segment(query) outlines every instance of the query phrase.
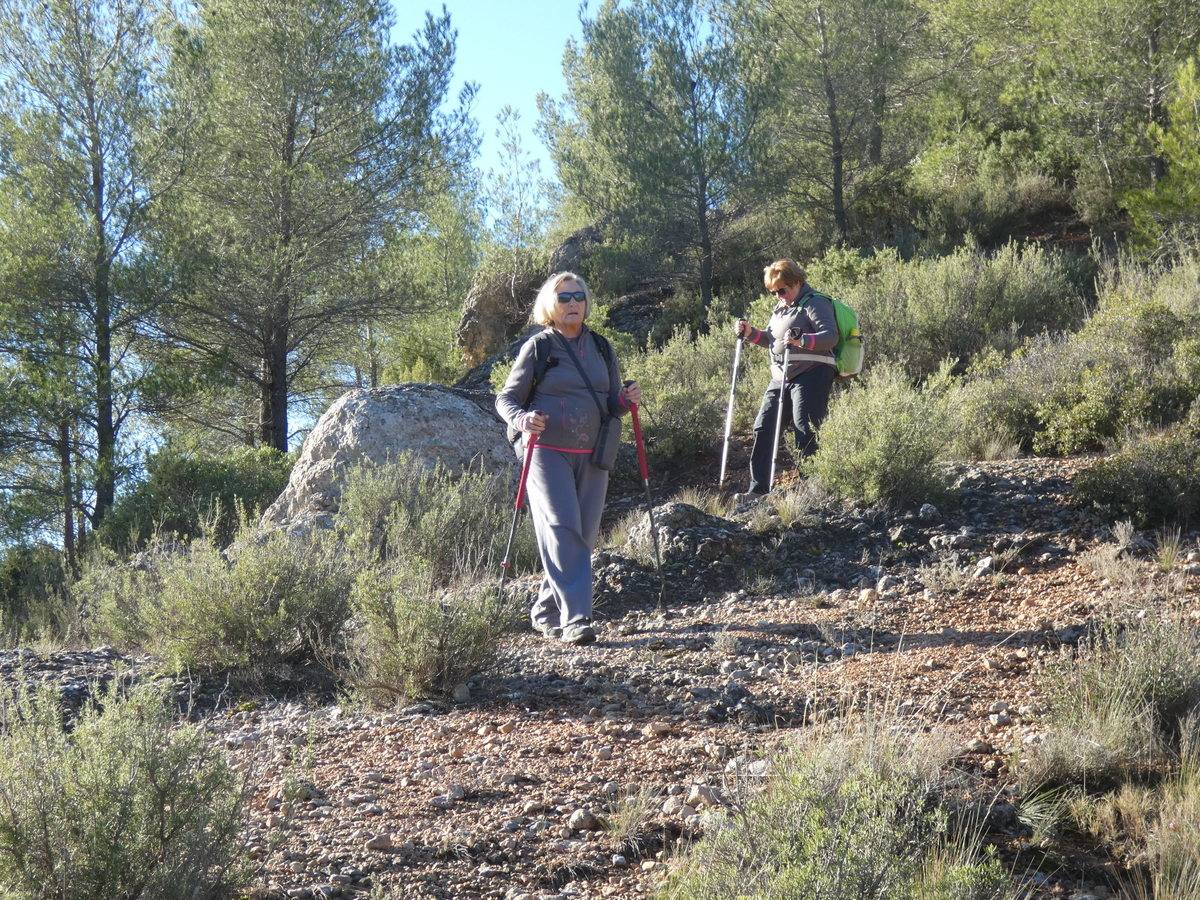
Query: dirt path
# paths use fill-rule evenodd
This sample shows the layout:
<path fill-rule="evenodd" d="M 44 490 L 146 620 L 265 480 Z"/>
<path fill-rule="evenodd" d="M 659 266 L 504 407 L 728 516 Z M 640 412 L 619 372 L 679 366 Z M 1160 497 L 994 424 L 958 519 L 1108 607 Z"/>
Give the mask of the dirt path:
<path fill-rule="evenodd" d="M 1002 799 L 1011 754 L 1038 737 L 1041 700 L 1030 676 L 1040 663 L 1078 640 L 1104 600 L 1104 586 L 1078 560 L 1097 538 L 1100 521 L 1066 502 L 1078 461 L 1019 461 L 975 466 L 961 472 L 961 502 L 943 512 L 886 519 L 871 511 L 825 513 L 771 538 L 760 554 L 785 561 L 773 574 L 776 591 L 751 593 L 744 587 L 707 593 L 704 583 L 660 614 L 647 601 L 608 597 L 597 645 L 575 650 L 526 633 L 509 640 L 496 673 L 474 682 L 471 701 L 443 709 L 421 704 L 387 716 L 351 709 L 273 704 L 211 720 L 252 771 L 255 790 L 248 834 L 260 895 L 348 897 L 371 888 L 386 897 L 645 897 L 667 872 L 672 848 L 710 825 L 743 786 L 764 776 L 772 753 L 813 720 L 870 704 L 947 733 L 963 747 L 959 764 Z M 1090 887 L 1096 876 L 1082 859 L 1047 875 L 1028 873 L 1049 897 Z M 1200 608 L 1200 577 L 1188 578 L 1184 601 Z M 997 833 L 1019 851 L 1020 828 Z"/>

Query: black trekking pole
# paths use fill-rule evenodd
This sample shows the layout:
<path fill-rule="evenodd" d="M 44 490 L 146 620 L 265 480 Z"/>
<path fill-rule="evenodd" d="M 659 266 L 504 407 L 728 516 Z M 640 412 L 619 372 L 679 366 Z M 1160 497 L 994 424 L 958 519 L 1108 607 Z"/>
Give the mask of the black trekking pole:
<path fill-rule="evenodd" d="M 787 342 L 791 336 L 793 329 L 785 333 L 781 377 L 781 385 L 778 400 L 777 416 L 773 447 L 772 460 L 768 485 L 768 491 L 773 489 L 782 424 L 784 401 L 787 383 L 787 375 L 790 359 L 790 346 Z"/>
<path fill-rule="evenodd" d="M 504 558 L 501 564 L 502 572 L 499 587 L 499 598 L 503 600 L 505 583 L 513 565 L 510 558 L 520 515 L 525 496 L 525 490 L 533 452 L 538 440 L 537 433 L 531 433 L 527 445 L 522 468 L 519 479 L 518 488 L 514 505 L 514 511 L 506 548 Z"/>
<path fill-rule="evenodd" d="M 736 339 L 736 344 L 730 390 L 725 423 L 724 438 L 720 467 L 718 489 L 722 488 L 726 474 L 728 454 L 731 435 L 736 386 L 739 372 L 740 360 L 745 339 L 740 335 Z"/>
<path fill-rule="evenodd" d="M 665 577 L 663 573 L 659 543 L 653 512 L 653 503 L 649 485 L 647 460 L 639 416 L 638 405 L 634 402 L 631 406 L 631 416 L 634 433 L 640 473 L 645 491 L 648 507 L 649 525 L 654 553 L 655 565 L 659 576 L 660 586 L 658 601 L 658 608 L 661 612 L 665 590 Z"/>

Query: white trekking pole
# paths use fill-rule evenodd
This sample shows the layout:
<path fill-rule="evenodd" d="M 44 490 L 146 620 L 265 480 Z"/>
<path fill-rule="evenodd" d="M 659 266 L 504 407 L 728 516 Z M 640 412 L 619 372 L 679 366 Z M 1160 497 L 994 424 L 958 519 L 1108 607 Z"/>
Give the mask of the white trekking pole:
<path fill-rule="evenodd" d="M 781 385 L 778 400 L 777 418 L 774 439 L 772 460 L 768 485 L 768 491 L 773 489 L 776 467 L 776 463 L 782 427 L 783 412 L 787 382 L 787 376 L 790 358 L 790 346 L 787 342 L 791 332 L 785 333 L 781 378 Z"/>
<path fill-rule="evenodd" d="M 724 433 L 724 444 L 721 459 L 718 488 L 722 488 L 726 474 L 728 454 L 731 435 L 736 386 L 740 367 L 740 359 L 745 339 L 739 335 L 736 340 L 736 344 L 731 382 Z"/>

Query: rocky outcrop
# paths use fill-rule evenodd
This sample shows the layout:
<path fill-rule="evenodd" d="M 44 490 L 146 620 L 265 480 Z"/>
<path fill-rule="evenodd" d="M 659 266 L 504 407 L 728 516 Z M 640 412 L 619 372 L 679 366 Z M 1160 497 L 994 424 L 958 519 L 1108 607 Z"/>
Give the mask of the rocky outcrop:
<path fill-rule="evenodd" d="M 530 259 L 518 260 L 511 265 L 501 266 L 504 271 L 497 271 L 490 268 L 479 271 L 468 293 L 456 333 L 456 340 L 470 366 L 478 366 L 502 348 L 528 321 L 537 290 L 547 274 L 543 264 Z"/>
<path fill-rule="evenodd" d="M 512 477 L 517 463 L 499 420 L 489 409 L 486 398 L 476 398 L 466 392 L 431 384 L 406 384 L 393 387 L 348 392 L 329 407 L 308 436 L 283 494 L 264 512 L 261 524 L 297 532 L 328 526 L 337 509 L 348 470 L 363 462 L 380 463 L 407 451 L 428 465 L 439 462 L 456 472 L 480 463 L 485 469 Z"/>
<path fill-rule="evenodd" d="M 600 244 L 602 237 L 601 229 L 595 225 L 589 225 L 570 234 L 563 241 L 551 254 L 549 262 L 549 272 L 571 271 L 578 273 L 583 268 L 586 257 Z"/>
<path fill-rule="evenodd" d="M 742 524 L 708 514 L 697 508 L 682 502 L 673 501 L 654 508 L 654 518 L 664 567 L 693 570 L 699 565 L 712 565 L 734 561 L 743 562 L 758 549 L 761 542 Z M 638 556 L 646 557 L 652 548 L 648 516 L 629 530 L 627 548 Z"/>
<path fill-rule="evenodd" d="M 472 391 L 491 391 L 490 379 L 495 366 L 513 362 L 521 347 L 528 338 L 542 330 L 542 325 L 530 324 L 523 330 L 499 352 L 493 354 L 481 363 L 471 369 L 455 384 L 456 388 Z"/>
<path fill-rule="evenodd" d="M 461 318 L 456 330 L 456 340 L 469 364 L 478 367 L 503 350 L 512 339 L 528 325 L 536 293 L 542 282 L 553 272 L 570 271 L 581 273 L 587 256 L 599 243 L 602 237 L 599 226 L 583 227 L 569 235 L 546 257 L 532 251 L 522 251 L 491 261 L 480 269 L 464 303 Z"/>
<path fill-rule="evenodd" d="M 666 301 L 674 295 L 674 289 L 669 286 L 662 286 L 637 291 L 621 296 L 610 305 L 607 312 L 607 320 L 610 327 L 633 336 L 639 345 L 645 347 L 653 331 L 655 325 L 665 308 Z"/>

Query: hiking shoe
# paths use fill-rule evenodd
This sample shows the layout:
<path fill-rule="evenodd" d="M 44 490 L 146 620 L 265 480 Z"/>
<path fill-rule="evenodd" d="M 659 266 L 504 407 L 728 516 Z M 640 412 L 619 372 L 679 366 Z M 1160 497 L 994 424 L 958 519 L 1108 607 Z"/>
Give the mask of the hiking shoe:
<path fill-rule="evenodd" d="M 556 640 L 561 638 L 563 633 L 563 629 L 548 623 L 532 623 L 532 627 L 546 638 Z"/>
<path fill-rule="evenodd" d="M 561 638 L 563 642 L 581 646 L 587 645 L 596 642 L 596 633 L 589 620 L 582 620 L 568 625 L 562 629 Z"/>

